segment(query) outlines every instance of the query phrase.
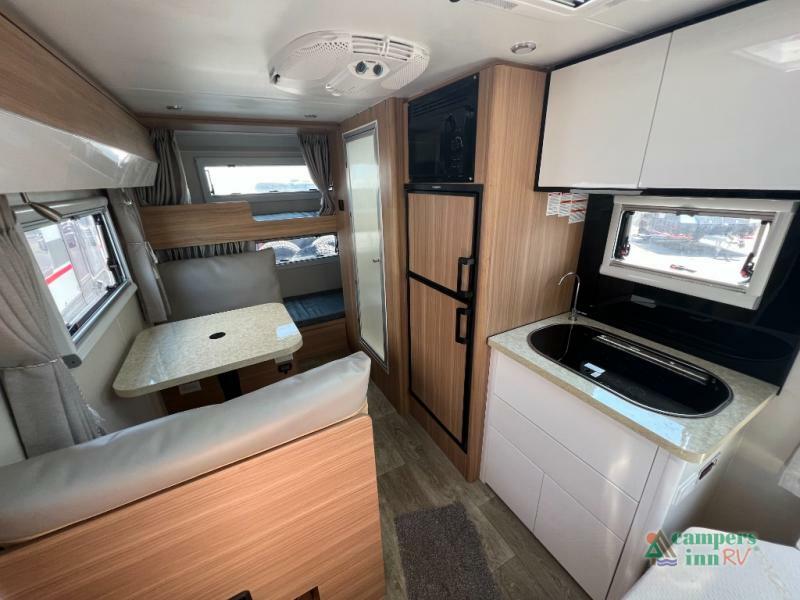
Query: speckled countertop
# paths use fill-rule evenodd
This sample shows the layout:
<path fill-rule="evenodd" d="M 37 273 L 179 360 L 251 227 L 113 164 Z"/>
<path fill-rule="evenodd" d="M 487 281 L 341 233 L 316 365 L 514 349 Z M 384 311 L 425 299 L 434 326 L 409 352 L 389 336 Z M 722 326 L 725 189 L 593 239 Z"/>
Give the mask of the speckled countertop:
<path fill-rule="evenodd" d="M 116 394 L 125 397 L 137 396 L 277 358 L 289 357 L 302 346 L 302 336 L 282 303 L 269 303 L 160 325 L 143 330 L 136 338 L 113 384 Z M 222 337 L 209 337 L 224 332 Z"/>
<path fill-rule="evenodd" d="M 727 383 L 733 392 L 733 401 L 718 413 L 709 417 L 695 418 L 679 418 L 645 409 L 625 400 L 533 350 L 526 340 L 532 331 L 554 324 L 570 323 L 567 313 L 496 335 L 489 339 L 489 346 L 532 370 L 679 457 L 692 462 L 700 462 L 710 456 L 759 413 L 766 404 L 777 392 L 777 387 L 751 377 L 584 317 L 579 316 L 577 323 L 596 328 L 642 344 L 703 368 Z"/>

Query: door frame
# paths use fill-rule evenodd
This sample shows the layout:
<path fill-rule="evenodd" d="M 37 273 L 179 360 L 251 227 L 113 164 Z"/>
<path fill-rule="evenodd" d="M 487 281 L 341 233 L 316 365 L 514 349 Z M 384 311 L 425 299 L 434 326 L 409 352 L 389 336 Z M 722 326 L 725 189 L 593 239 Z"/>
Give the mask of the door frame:
<path fill-rule="evenodd" d="M 480 236 L 482 216 L 482 206 L 483 184 L 405 184 L 406 244 L 406 290 L 408 301 L 406 306 L 408 346 L 408 393 L 430 416 L 439 427 L 466 453 L 468 449 L 473 361 L 474 335 L 474 319 L 477 296 L 477 285 L 480 250 Z M 468 312 L 466 339 L 466 355 L 461 438 L 456 437 L 414 392 L 412 385 L 412 354 L 411 333 L 412 327 L 410 311 L 410 279 L 446 295 L 467 306 Z M 471 295 L 458 293 L 414 273 L 410 269 L 409 210 L 409 196 L 413 193 L 420 193 L 465 196 L 474 196 L 473 240 L 472 257 L 475 261 L 469 276 Z"/>
<path fill-rule="evenodd" d="M 377 119 L 342 134 L 343 154 L 349 199 L 348 204 L 348 215 L 353 247 L 352 262 L 355 286 L 355 295 L 358 324 L 359 345 L 368 355 L 388 373 L 388 309 L 386 300 L 385 253 L 385 244 L 382 203 L 383 199 L 381 190 L 379 125 Z M 363 339 L 362 330 L 357 257 L 358 252 L 355 237 L 355 231 L 353 217 L 353 197 L 350 179 L 350 170 L 347 151 L 347 142 L 367 136 L 373 132 L 376 161 L 378 166 L 378 197 L 377 201 L 378 217 L 378 222 L 380 233 L 381 291 L 383 310 L 383 349 L 384 359 L 380 358 L 367 342 Z"/>

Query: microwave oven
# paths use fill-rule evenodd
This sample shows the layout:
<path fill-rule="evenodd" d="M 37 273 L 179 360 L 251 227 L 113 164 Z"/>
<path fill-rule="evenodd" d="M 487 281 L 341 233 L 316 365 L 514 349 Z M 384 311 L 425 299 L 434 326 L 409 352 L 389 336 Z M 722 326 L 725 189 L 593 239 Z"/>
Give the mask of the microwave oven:
<path fill-rule="evenodd" d="M 408 129 L 409 177 L 411 183 L 469 183 L 474 181 L 476 133 L 477 129 L 478 74 L 463 79 L 409 102 L 408 109 Z"/>

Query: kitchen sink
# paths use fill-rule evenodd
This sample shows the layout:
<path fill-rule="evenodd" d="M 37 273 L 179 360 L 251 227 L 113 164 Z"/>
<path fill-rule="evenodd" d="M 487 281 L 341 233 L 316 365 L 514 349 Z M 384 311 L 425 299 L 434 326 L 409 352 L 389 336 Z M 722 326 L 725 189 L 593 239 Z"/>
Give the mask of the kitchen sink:
<path fill-rule="evenodd" d="M 660 413 L 682 417 L 708 417 L 723 409 L 732 399 L 732 392 L 725 382 L 701 368 L 635 342 L 591 327 L 578 324 L 555 324 L 532 332 L 528 338 L 529 345 L 538 353 L 569 369 L 590 381 L 639 406 Z"/>

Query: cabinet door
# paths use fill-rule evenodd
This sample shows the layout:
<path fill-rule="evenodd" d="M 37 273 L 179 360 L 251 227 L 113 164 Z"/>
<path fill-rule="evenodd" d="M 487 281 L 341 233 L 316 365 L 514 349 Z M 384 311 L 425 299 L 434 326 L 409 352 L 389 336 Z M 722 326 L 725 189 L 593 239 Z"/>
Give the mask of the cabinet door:
<path fill-rule="evenodd" d="M 485 430 L 482 466 L 482 478 L 513 512 L 529 529 L 533 530 L 544 472 L 526 457 L 512 444 L 491 426 L 487 426 Z"/>
<path fill-rule="evenodd" d="M 544 187 L 619 188 L 637 188 L 671 33 L 552 72 L 550 81 L 542 153 L 538 184 Z"/>
<path fill-rule="evenodd" d="M 409 294 L 411 391 L 455 438 L 461 440 L 463 431 L 464 401 L 468 331 L 467 305 L 413 279 L 409 279 Z"/>
<path fill-rule="evenodd" d="M 798 112 L 800 105 L 800 61 L 796 50 L 800 31 L 800 4 L 795 0 L 770 0 L 676 31 L 672 41 L 641 179 L 641 187 L 770 190 L 800 190 L 800 154 L 797 147 L 800 131 Z"/>
<path fill-rule="evenodd" d="M 611 583 L 623 546 L 623 541 L 606 528 L 581 505 L 559 487 L 552 479 L 545 475 L 533 530 L 535 536 L 594 600 L 604 599 Z"/>
<path fill-rule="evenodd" d="M 475 196 L 438 193 L 409 193 L 408 202 L 409 269 L 413 273 L 455 292 L 468 292 L 471 269 L 469 263 L 473 257 L 476 202 Z"/>

